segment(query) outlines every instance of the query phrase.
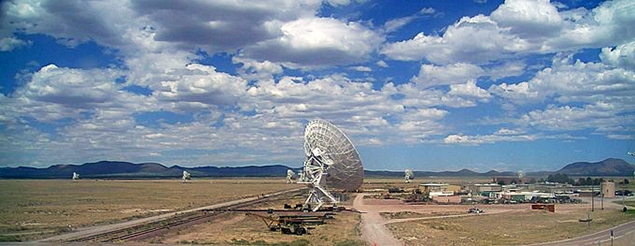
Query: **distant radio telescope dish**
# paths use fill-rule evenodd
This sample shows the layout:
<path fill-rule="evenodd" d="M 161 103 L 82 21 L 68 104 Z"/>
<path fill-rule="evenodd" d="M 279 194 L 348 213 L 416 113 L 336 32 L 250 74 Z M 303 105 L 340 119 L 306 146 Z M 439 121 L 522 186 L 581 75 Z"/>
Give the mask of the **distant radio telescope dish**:
<path fill-rule="evenodd" d="M 405 183 L 410 183 L 415 177 L 413 171 L 409 169 L 406 169 L 404 172 L 404 179 Z"/>
<path fill-rule="evenodd" d="M 518 175 L 518 179 L 521 179 L 521 181 L 524 177 L 524 172 L 522 171 L 520 171 L 516 174 Z"/>
<path fill-rule="evenodd" d="M 315 204 L 312 211 L 317 211 L 324 203 L 326 199 L 336 206 L 338 202 L 326 188 L 331 188 L 351 191 L 356 190 L 362 185 L 363 181 L 364 172 L 361 159 L 358 152 L 348 137 L 339 129 L 334 125 L 326 121 L 317 119 L 309 122 L 305 128 L 304 137 L 304 147 L 306 158 L 300 178 L 299 183 L 303 183 L 308 185 L 310 189 L 309 196 L 304 205 Z"/>
<path fill-rule="evenodd" d="M 183 183 L 185 183 L 189 180 L 191 180 L 191 174 L 189 172 L 185 171 L 183 171 L 182 180 Z"/>
<path fill-rule="evenodd" d="M 75 172 L 73 172 L 72 180 L 79 180 L 80 178 L 79 174 Z"/>
<path fill-rule="evenodd" d="M 286 182 L 288 183 L 292 183 L 297 177 L 296 173 L 293 170 L 289 169 L 287 171 Z"/>

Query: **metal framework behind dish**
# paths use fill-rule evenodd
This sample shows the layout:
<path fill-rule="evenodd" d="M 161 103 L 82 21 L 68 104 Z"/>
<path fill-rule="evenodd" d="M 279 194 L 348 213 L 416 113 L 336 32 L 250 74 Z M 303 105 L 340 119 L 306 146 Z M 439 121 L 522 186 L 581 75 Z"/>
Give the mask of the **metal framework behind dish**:
<path fill-rule="evenodd" d="M 333 188 L 347 190 L 355 190 L 359 188 L 363 181 L 363 167 L 357 151 L 352 143 L 344 133 L 335 126 L 328 122 L 323 120 L 313 120 L 306 126 L 304 137 L 304 147 L 306 158 L 298 183 L 308 184 L 310 191 L 309 196 L 305 203 L 305 207 L 310 204 L 315 204 L 312 211 L 317 211 L 324 203 L 325 198 L 336 207 L 339 201 L 327 190 L 327 185 Z"/>

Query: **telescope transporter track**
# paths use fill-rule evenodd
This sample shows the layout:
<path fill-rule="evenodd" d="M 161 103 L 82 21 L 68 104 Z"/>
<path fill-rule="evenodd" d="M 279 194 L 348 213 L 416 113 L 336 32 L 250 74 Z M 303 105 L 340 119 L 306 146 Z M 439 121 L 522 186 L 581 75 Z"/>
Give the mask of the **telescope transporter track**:
<path fill-rule="evenodd" d="M 225 206 L 221 206 L 211 209 L 202 209 L 178 213 L 173 216 L 163 219 L 126 227 L 122 228 L 74 238 L 65 241 L 72 242 L 101 242 L 112 243 L 130 241 L 136 241 L 155 237 L 166 233 L 170 231 L 175 230 L 189 226 L 206 222 L 228 212 L 239 211 L 244 211 L 239 208 L 242 208 L 277 199 L 281 195 L 299 193 L 304 189 L 293 190 L 275 193 L 270 195 L 251 199 L 244 201 L 234 203 Z"/>

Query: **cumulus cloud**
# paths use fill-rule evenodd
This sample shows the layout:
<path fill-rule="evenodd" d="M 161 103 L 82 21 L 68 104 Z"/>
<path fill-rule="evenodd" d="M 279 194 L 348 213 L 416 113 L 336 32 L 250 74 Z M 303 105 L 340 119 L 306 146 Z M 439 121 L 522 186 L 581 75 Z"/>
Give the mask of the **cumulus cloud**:
<path fill-rule="evenodd" d="M 5 52 L 24 46 L 30 45 L 31 42 L 24 41 L 14 37 L 3 37 L 5 38 L 0 38 L 0 51 Z"/>
<path fill-rule="evenodd" d="M 447 95 L 454 96 L 460 96 L 472 98 L 485 102 L 486 102 L 493 96 L 489 92 L 477 86 L 475 80 L 470 80 L 463 84 L 455 84 L 450 86 L 450 90 Z"/>
<path fill-rule="evenodd" d="M 531 102 L 535 102 L 544 99 L 539 96 L 539 92 L 534 89 L 530 89 L 530 83 L 524 82 L 516 84 L 512 84 L 502 83 L 498 85 L 493 85 L 488 89 L 491 93 L 505 98 L 510 99 L 518 103 Z"/>
<path fill-rule="evenodd" d="M 478 66 L 472 64 L 462 63 L 457 63 L 444 66 L 439 66 L 428 64 L 422 65 L 418 76 L 411 80 L 424 87 L 462 83 L 469 80 L 477 78 L 484 74 L 484 70 Z"/>
<path fill-rule="evenodd" d="M 184 2 L 176 3 L 160 1 L 136 1 L 130 2 L 122 0 L 116 3 L 111 3 L 76 1 L 44 1 L 40 3 L 12 2 L 4 3 L 7 14 L 3 21 L 5 27 L 2 31 L 10 34 L 15 30 L 27 33 L 41 33 L 53 36 L 61 43 L 72 46 L 91 40 L 103 46 L 117 49 L 125 54 L 127 64 L 135 63 L 136 56 L 145 56 L 151 53 L 157 54 L 187 52 L 192 52 L 201 49 L 211 54 L 221 51 L 235 52 L 240 49 L 240 59 L 251 59 L 260 62 L 268 61 L 298 67 L 303 65 L 318 66 L 356 63 L 368 59 L 370 54 L 384 41 L 381 35 L 356 22 L 344 22 L 330 18 L 318 18 L 314 16 L 323 2 L 314 0 L 298 1 L 279 0 L 265 3 L 247 0 L 235 2 Z M 3 37 L 7 44 L 14 40 Z"/>
<path fill-rule="evenodd" d="M 510 34 L 514 34 L 519 36 L 524 39 L 538 39 L 547 36 L 551 36 L 559 32 L 563 26 L 562 19 L 555 6 L 551 4 L 549 0 L 506 0 L 504 4 L 491 13 L 491 18 L 501 27 L 506 28 L 510 28 Z"/>
<path fill-rule="evenodd" d="M 370 67 L 362 66 L 354 66 L 356 67 L 352 67 L 351 69 L 356 71 L 363 72 L 372 72 L 372 69 Z"/>
<path fill-rule="evenodd" d="M 540 129 L 554 131 L 564 130 L 568 131 L 588 129 L 601 130 L 604 128 L 613 128 L 625 125 L 634 116 L 626 116 L 616 117 L 614 106 L 607 103 L 599 102 L 598 103 L 586 105 L 582 107 L 562 106 L 561 107 L 551 106 L 544 110 L 537 110 L 529 112 L 521 117 L 519 124 L 526 125 Z"/>
<path fill-rule="evenodd" d="M 246 80 L 254 81 L 267 80 L 273 80 L 273 76 L 283 73 L 283 67 L 280 63 L 276 63 L 268 61 L 264 61 L 260 62 L 252 59 L 243 59 L 236 57 L 232 57 L 232 62 L 235 64 L 243 64 L 238 70 L 240 77 Z"/>
<path fill-rule="evenodd" d="M 635 18 L 633 14 L 635 11 L 635 3 L 627 0 L 619 0 L 617 1 L 607 1 L 602 3 L 597 7 L 591 11 L 581 10 L 573 10 L 562 13 L 567 21 L 565 27 L 558 36 L 545 42 L 545 49 L 553 48 L 557 50 L 577 48 L 596 47 L 613 46 L 632 41 L 635 36 Z"/>
<path fill-rule="evenodd" d="M 513 35 L 509 35 L 508 30 L 498 27 L 496 23 L 486 16 L 480 15 L 473 17 L 464 17 L 453 25 L 448 27 L 443 36 L 428 36 L 422 33 L 417 34 L 413 39 L 387 44 L 381 52 L 391 58 L 397 60 L 420 60 L 425 59 L 437 64 L 444 64 L 464 62 L 479 64 L 487 63 L 491 61 L 509 57 L 514 54 L 527 49 L 530 44 L 527 41 Z"/>
<path fill-rule="evenodd" d="M 472 17 L 463 17 L 456 23 L 448 27 L 442 36 L 430 35 L 420 33 L 411 39 L 385 45 L 381 52 L 392 59 L 409 61 L 416 60 L 427 60 L 436 64 L 448 64 L 462 62 L 467 62 L 475 64 L 486 64 L 496 60 L 504 59 L 519 55 L 540 54 L 574 50 L 584 48 L 593 48 L 619 45 L 632 40 L 635 35 L 635 19 L 632 14 L 635 8 L 635 4 L 630 1 L 611 1 L 602 3 L 596 8 L 591 11 L 577 9 L 558 12 L 555 6 L 547 1 L 508 0 L 498 8 L 489 16 L 479 15 Z"/>
<path fill-rule="evenodd" d="M 232 105 L 237 103 L 239 97 L 245 93 L 246 87 L 246 81 L 224 73 L 216 72 L 213 67 L 205 66 L 197 64 L 190 64 L 184 69 L 170 71 L 171 79 L 160 82 L 160 88 L 155 92 L 158 100 L 163 100 L 173 102 L 177 104 L 183 103 L 187 105 L 196 105 L 197 102 L 201 107 L 205 107 L 209 105 Z"/>
<path fill-rule="evenodd" d="M 514 135 L 502 135 L 498 134 L 488 135 L 479 135 L 473 136 L 452 134 L 445 137 L 442 143 L 449 144 L 477 145 L 484 144 L 490 144 L 500 142 L 518 142 L 533 141 L 542 138 L 550 138 L 548 137 L 537 136 L 531 135 L 522 134 Z M 564 137 L 563 135 L 559 137 Z"/>
<path fill-rule="evenodd" d="M 233 2 L 203 2 L 189 1 L 176 3 L 161 1 L 134 1 L 132 8 L 137 12 L 149 18 L 157 27 L 156 40 L 170 42 L 192 47 L 203 47 L 210 53 L 225 50 L 234 50 L 241 47 L 277 37 L 281 34 L 279 27 L 281 23 L 305 16 L 312 16 L 314 11 L 319 7 L 320 1 L 282 1 L 266 2 L 245 0 Z"/>
<path fill-rule="evenodd" d="M 3 8 L 7 11 L 4 20 L 6 26 L 18 30 L 22 30 L 27 33 L 45 33 L 58 39 L 58 41 L 67 45 L 72 46 L 91 40 L 110 46 L 118 46 L 123 45 L 120 33 L 124 31 L 122 28 L 127 26 L 126 22 L 129 18 L 131 13 L 127 9 L 122 7 L 127 5 L 125 1 L 119 1 L 107 3 L 96 1 L 53 1 L 11 1 L 3 3 Z"/>
<path fill-rule="evenodd" d="M 626 69 L 631 71 L 635 71 L 635 41 L 620 45 L 614 48 L 603 48 L 600 57 L 603 63 L 608 64 L 615 67 L 620 68 Z"/>
<path fill-rule="evenodd" d="M 513 101 L 519 104 L 543 102 L 552 97 L 557 101 L 562 103 L 573 102 L 595 103 L 601 100 L 610 103 L 617 103 L 624 110 L 633 108 L 633 103 L 627 103 L 635 91 L 635 72 L 618 68 L 613 68 L 601 63 L 588 63 L 577 61 L 573 63 L 569 60 L 558 60 L 556 55 L 552 67 L 545 68 L 528 81 L 512 84 L 502 83 L 498 85 L 493 85 L 488 89 L 491 93 Z"/>
<path fill-rule="evenodd" d="M 428 87 L 442 85 L 449 85 L 461 83 L 470 80 L 474 80 L 483 77 L 488 77 L 493 80 L 497 80 L 508 77 L 520 75 L 524 73 L 526 67 L 524 63 L 519 61 L 510 62 L 484 67 L 473 64 L 465 63 L 457 63 L 440 66 L 431 64 L 423 64 L 420 69 L 418 76 L 412 78 L 412 81 L 423 87 Z"/>
<path fill-rule="evenodd" d="M 5 113 L 13 112 L 12 118 L 22 115 L 27 115 L 41 121 L 50 121 L 65 118 L 79 118 L 81 112 L 93 112 L 99 109 L 105 110 L 124 107 L 128 110 L 134 110 L 138 107 L 147 107 L 142 96 L 132 94 L 121 90 L 120 86 L 114 81 L 120 76 L 121 71 L 109 69 L 103 70 L 96 69 L 88 70 L 61 68 L 51 64 L 44 67 L 32 75 L 30 81 L 11 95 L 10 99 L 14 99 L 9 103 L 4 105 Z"/>
<path fill-rule="evenodd" d="M 346 23 L 330 18 L 305 18 L 285 23 L 280 29 L 283 35 L 279 38 L 267 40 L 247 47 L 240 52 L 239 56 L 260 60 L 268 60 L 274 62 L 281 62 L 290 67 L 332 65 L 344 65 L 366 61 L 371 53 L 375 51 L 383 41 L 383 37 L 358 23 L 352 22 Z"/>

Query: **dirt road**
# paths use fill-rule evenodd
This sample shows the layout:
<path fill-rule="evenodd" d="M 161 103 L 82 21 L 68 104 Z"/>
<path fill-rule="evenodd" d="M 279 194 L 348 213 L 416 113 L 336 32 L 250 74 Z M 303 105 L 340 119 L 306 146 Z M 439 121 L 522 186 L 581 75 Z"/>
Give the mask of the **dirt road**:
<path fill-rule="evenodd" d="M 361 227 L 362 239 L 372 245 L 390 246 L 391 245 L 403 245 L 403 243 L 395 238 L 393 235 L 384 225 L 386 221 L 379 213 L 379 212 L 371 209 L 370 210 L 368 206 L 364 205 L 364 201 L 363 198 L 365 194 L 358 194 L 354 201 L 353 207 L 357 210 L 362 212 L 362 218 Z"/>

